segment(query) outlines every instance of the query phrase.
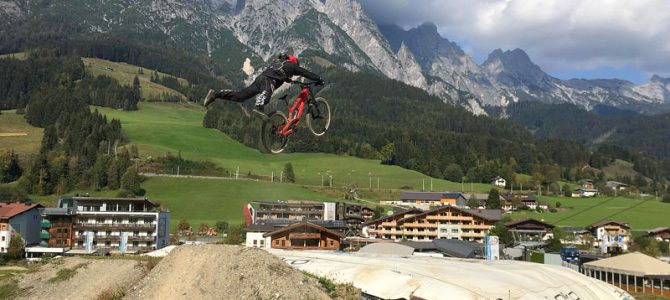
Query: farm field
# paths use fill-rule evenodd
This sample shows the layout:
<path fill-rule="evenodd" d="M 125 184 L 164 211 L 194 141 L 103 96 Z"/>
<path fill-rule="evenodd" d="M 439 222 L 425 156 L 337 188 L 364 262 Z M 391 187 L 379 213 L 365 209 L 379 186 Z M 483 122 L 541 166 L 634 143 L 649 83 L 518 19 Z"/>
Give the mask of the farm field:
<path fill-rule="evenodd" d="M 554 213 L 548 212 L 541 213 L 533 212 L 515 213 L 511 215 L 515 219 L 526 217 L 544 220 L 557 225 L 566 226 L 587 226 L 596 222 L 607 219 L 624 221 L 628 222 L 634 231 L 645 230 L 663 226 L 670 227 L 670 218 L 667 216 L 670 211 L 670 204 L 665 203 L 658 201 L 653 197 L 648 197 L 641 200 L 615 197 L 577 198 L 543 196 L 539 198 L 548 202 L 551 207 L 555 207 L 557 202 L 561 202 L 561 207 L 558 212 Z"/>
<path fill-rule="evenodd" d="M 150 99 L 155 98 L 164 93 L 171 95 L 176 95 L 185 100 L 185 96 L 174 90 L 153 82 L 150 79 L 154 70 L 140 68 L 138 66 L 123 63 L 94 58 L 82 58 L 87 71 L 96 76 L 103 75 L 111 77 L 115 79 L 122 85 L 132 85 L 135 75 L 140 81 L 142 99 Z M 178 78 L 179 83 L 183 85 L 189 84 L 185 79 Z M 164 73 L 157 72 L 161 76 L 172 76 Z M 140 69 L 143 71 L 140 73 Z"/>
<path fill-rule="evenodd" d="M 0 115 L 0 149 L 13 149 L 16 153 L 24 155 L 38 152 L 40 147 L 43 134 L 43 129 L 41 128 L 34 127 L 27 123 L 23 115 L 17 115 L 14 110 L 9 110 L 7 111 L 3 111 Z"/>

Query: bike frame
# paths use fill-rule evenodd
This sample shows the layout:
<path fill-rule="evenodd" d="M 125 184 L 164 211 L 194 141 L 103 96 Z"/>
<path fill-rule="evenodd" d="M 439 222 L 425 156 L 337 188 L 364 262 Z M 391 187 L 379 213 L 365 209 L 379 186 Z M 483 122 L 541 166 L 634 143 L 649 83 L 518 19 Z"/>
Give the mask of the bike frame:
<path fill-rule="evenodd" d="M 287 137 L 295 132 L 294 128 L 298 125 L 303 113 L 305 105 L 308 100 L 310 95 L 312 95 L 311 90 L 309 86 L 303 86 L 299 95 L 294 101 L 292 105 L 289 108 L 287 117 L 289 121 L 284 125 L 279 132 L 280 135 Z"/>

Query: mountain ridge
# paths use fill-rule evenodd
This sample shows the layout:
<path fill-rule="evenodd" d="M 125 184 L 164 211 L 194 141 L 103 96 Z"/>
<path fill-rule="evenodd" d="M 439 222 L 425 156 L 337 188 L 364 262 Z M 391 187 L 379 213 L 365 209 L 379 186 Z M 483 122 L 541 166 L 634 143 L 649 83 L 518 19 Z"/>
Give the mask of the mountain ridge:
<path fill-rule="evenodd" d="M 394 25 L 377 24 L 356 0 L 287 0 L 280 3 L 267 0 L 113 0 L 101 2 L 83 2 L 76 0 L 37 3 L 24 0 L 14 0 L 0 4 L 0 14 L 8 25 L 3 34 L 17 27 L 27 31 L 32 24 L 51 18 L 62 19 L 63 24 L 55 36 L 47 37 L 69 40 L 76 36 L 86 39 L 109 35 L 125 36 L 133 39 L 158 45 L 170 43 L 200 57 L 204 64 L 208 64 L 208 71 L 235 86 L 250 82 L 276 53 L 288 50 L 298 55 L 319 56 L 353 71 L 372 72 L 423 89 L 449 103 L 462 106 L 476 114 L 485 114 L 493 108 L 506 106 L 522 101 L 538 101 L 546 103 L 571 103 L 590 110 L 599 105 L 609 106 L 646 113 L 657 113 L 661 104 L 670 103 L 670 80 L 655 75 L 649 82 L 640 85 L 620 80 L 561 80 L 547 74 L 521 49 L 492 51 L 487 60 L 480 65 L 455 43 L 443 37 L 434 24 L 428 22 L 407 30 Z M 21 44 L 21 37 L 10 35 L 6 44 Z M 239 72 L 245 63 L 256 71 L 247 74 Z M 66 19 L 71 15 L 80 19 Z"/>

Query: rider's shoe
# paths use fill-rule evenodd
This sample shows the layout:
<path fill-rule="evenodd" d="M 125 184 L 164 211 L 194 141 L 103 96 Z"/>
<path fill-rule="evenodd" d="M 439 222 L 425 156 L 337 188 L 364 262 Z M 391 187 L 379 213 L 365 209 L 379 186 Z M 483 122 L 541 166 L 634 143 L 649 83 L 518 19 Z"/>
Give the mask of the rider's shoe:
<path fill-rule="evenodd" d="M 264 113 L 264 109 L 263 105 L 256 105 L 252 112 L 258 117 L 262 119 L 263 120 L 267 120 L 268 118 L 268 116 Z"/>
<path fill-rule="evenodd" d="M 204 99 L 203 104 L 206 107 L 213 103 L 216 98 L 216 92 L 212 89 L 210 89 Z"/>

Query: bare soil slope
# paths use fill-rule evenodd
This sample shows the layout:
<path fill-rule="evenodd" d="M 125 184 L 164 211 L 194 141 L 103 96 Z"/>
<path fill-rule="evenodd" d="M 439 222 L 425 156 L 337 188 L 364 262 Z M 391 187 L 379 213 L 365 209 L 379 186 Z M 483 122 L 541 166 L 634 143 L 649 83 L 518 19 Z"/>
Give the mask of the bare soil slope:
<path fill-rule="evenodd" d="M 178 247 L 160 262 L 153 270 L 126 293 L 126 298 L 131 299 L 330 299 L 326 292 L 320 288 L 315 280 L 295 270 L 278 258 L 262 250 L 225 245 L 190 245 Z"/>
<path fill-rule="evenodd" d="M 56 260 L 42 266 L 35 272 L 22 274 L 18 281 L 20 291 L 18 299 L 95 299 L 105 292 L 131 285 L 138 281 L 144 274 L 143 268 L 140 262 L 134 260 L 118 259 L 88 259 L 76 257 L 70 257 Z M 70 273 L 73 276 L 64 275 Z"/>

